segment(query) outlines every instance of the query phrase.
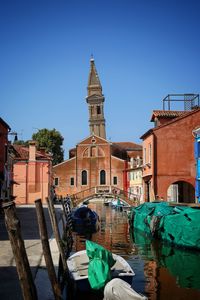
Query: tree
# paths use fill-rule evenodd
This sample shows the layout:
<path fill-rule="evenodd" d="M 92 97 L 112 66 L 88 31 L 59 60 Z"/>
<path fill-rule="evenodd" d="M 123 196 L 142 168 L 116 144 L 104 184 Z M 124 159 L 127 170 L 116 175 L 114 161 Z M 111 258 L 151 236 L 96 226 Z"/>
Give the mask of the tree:
<path fill-rule="evenodd" d="M 29 141 L 19 140 L 17 140 L 12 143 L 15 145 L 21 145 L 27 147 L 29 146 Z"/>
<path fill-rule="evenodd" d="M 32 137 L 32 139 L 36 141 L 38 143 L 38 147 L 45 147 L 47 152 L 52 154 L 53 160 L 53 165 L 55 165 L 63 161 L 64 155 L 64 151 L 62 147 L 64 138 L 62 136 L 59 131 L 55 130 L 57 129 L 49 130 L 45 128 L 43 129 L 38 130 L 38 132 L 33 134 Z"/>

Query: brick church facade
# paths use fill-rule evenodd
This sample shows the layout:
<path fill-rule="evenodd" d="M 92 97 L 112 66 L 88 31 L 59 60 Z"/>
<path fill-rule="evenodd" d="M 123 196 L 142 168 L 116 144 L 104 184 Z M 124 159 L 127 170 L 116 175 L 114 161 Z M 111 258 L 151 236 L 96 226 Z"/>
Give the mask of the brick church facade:
<path fill-rule="evenodd" d="M 89 95 L 85 98 L 88 105 L 89 115 L 89 121 L 90 135 L 77 144 L 76 147 L 69 151 L 69 159 L 53 167 L 54 181 L 56 194 L 59 196 L 73 195 L 79 192 L 98 187 L 109 189 L 114 188 L 127 191 L 129 186 L 127 171 L 130 167 L 130 158 L 141 155 L 142 151 L 142 146 L 131 142 L 111 142 L 106 140 L 106 130 L 104 114 L 104 97 L 102 93 L 102 87 L 95 66 L 94 59 L 90 59 L 90 70 L 87 90 Z"/>

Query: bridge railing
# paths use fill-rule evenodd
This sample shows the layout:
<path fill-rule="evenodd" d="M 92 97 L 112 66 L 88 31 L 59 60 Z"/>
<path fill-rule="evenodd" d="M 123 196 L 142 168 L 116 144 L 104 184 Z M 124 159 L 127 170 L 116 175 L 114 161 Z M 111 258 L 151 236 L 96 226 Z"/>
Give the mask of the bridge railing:
<path fill-rule="evenodd" d="M 75 206 L 87 199 L 89 199 L 95 197 L 106 197 L 119 198 L 125 201 L 130 205 L 132 206 L 136 206 L 139 205 L 139 199 L 138 195 L 132 193 L 118 188 L 113 186 L 96 186 L 94 187 L 93 187 L 83 190 L 72 195 L 71 196 L 72 201 L 74 205 Z"/>

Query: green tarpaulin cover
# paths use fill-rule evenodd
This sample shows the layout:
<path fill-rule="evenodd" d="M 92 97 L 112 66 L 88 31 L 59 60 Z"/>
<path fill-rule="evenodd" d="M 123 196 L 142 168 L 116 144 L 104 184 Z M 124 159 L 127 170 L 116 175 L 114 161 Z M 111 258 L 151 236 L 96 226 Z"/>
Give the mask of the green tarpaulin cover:
<path fill-rule="evenodd" d="M 166 202 L 163 202 L 159 203 L 145 203 L 133 209 L 132 213 L 134 214 L 133 224 L 134 228 L 136 228 L 140 230 L 145 232 L 146 234 L 153 235 L 157 230 L 158 232 L 159 222 L 155 222 L 159 220 L 163 217 L 163 216 L 171 214 L 173 211 L 173 207 L 170 207 Z"/>
<path fill-rule="evenodd" d="M 92 289 L 98 290 L 104 287 L 107 282 L 111 280 L 111 270 L 110 272 L 111 267 L 115 264 L 115 260 L 114 260 L 111 252 L 105 249 L 105 248 L 98 244 L 88 240 L 86 240 L 86 251 L 89 258 L 88 277 L 89 282 Z"/>
<path fill-rule="evenodd" d="M 175 245 L 190 248 L 195 248 L 200 249 L 200 210 L 198 209 L 185 207 L 185 206 L 180 207 L 176 206 L 175 207 L 171 206 L 166 202 L 155 203 L 145 203 L 133 209 L 131 218 L 133 227 L 140 230 L 153 237 L 157 237 L 163 240 L 165 240 Z"/>
<path fill-rule="evenodd" d="M 162 221 L 160 225 L 163 230 L 161 232 L 161 237 L 162 239 L 174 244 L 177 245 L 189 248 L 196 248 L 200 249 L 200 211 L 192 208 L 184 208 L 173 214 L 166 217 L 163 217 Z"/>

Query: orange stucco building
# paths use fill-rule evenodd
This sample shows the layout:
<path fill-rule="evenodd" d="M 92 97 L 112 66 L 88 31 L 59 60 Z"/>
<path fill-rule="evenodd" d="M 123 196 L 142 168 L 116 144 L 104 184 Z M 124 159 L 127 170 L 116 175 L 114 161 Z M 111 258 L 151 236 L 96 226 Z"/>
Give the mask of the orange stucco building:
<path fill-rule="evenodd" d="M 153 111 L 151 121 L 154 122 L 156 127 L 146 132 L 141 138 L 143 141 L 143 174 L 144 196 L 144 201 L 152 201 L 157 198 L 169 201 L 175 201 L 180 203 L 185 202 L 195 202 L 195 179 L 196 171 L 194 151 L 194 137 L 192 133 L 194 129 L 200 126 L 200 108 L 196 107 L 189 111 L 173 111 L 169 110 Z"/>
<path fill-rule="evenodd" d="M 117 189 L 128 191 L 129 185 L 129 181 L 127 171 L 130 167 L 130 158 L 142 153 L 142 146 L 131 142 L 111 142 L 106 140 L 106 130 L 104 114 L 104 103 L 105 99 L 103 94 L 101 85 L 94 62 L 94 59 L 90 59 L 90 69 L 87 89 L 88 93 L 86 100 L 88 106 L 90 135 L 77 144 L 75 148 L 70 150 L 69 155 L 69 159 L 53 167 L 54 181 L 56 193 L 59 196 L 65 196 L 68 194 L 72 195 L 90 189 L 98 187 L 105 190 L 116 188 Z"/>
<path fill-rule="evenodd" d="M 15 204 L 32 204 L 35 200 L 40 198 L 44 204 L 46 201 L 46 197 L 49 197 L 50 189 L 52 182 L 52 160 L 50 155 L 46 154 L 44 150 L 40 150 L 40 151 L 36 149 L 36 143 L 33 141 L 29 142 L 29 147 L 25 147 L 20 145 L 12 145 L 13 149 L 15 153 L 15 157 L 13 161 L 13 177 L 14 183 L 13 190 L 13 194 L 16 198 L 15 199 Z"/>

